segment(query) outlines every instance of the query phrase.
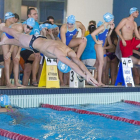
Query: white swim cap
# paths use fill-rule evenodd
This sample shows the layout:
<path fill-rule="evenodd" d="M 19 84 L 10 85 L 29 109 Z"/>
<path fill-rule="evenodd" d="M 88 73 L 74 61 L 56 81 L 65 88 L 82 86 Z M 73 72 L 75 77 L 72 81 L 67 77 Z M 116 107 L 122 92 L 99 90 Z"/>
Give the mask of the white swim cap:
<path fill-rule="evenodd" d="M 135 7 L 132 7 L 130 10 L 130 15 L 135 12 L 139 10 Z"/>

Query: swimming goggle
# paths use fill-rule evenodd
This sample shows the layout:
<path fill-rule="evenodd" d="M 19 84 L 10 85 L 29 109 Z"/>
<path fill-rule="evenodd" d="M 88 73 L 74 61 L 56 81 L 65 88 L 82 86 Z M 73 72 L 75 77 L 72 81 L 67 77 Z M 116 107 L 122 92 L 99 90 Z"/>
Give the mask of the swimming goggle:
<path fill-rule="evenodd" d="M 7 110 L 7 112 L 11 112 L 9 111 L 13 112 L 13 109 L 8 105 L 5 106 L 5 107 Z"/>
<path fill-rule="evenodd" d="M 27 25 L 27 29 L 32 30 L 34 28 Z"/>
<path fill-rule="evenodd" d="M 71 25 L 75 25 L 74 24 L 68 23 L 67 21 L 67 24 Z"/>

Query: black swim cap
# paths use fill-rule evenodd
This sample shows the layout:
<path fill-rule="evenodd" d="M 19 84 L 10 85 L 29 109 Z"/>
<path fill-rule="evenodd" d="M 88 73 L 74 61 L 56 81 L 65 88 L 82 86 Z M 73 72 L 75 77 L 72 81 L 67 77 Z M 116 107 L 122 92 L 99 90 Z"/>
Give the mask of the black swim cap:
<path fill-rule="evenodd" d="M 96 26 L 94 25 L 89 25 L 88 29 L 90 33 L 91 34 L 95 29 L 96 31 Z"/>

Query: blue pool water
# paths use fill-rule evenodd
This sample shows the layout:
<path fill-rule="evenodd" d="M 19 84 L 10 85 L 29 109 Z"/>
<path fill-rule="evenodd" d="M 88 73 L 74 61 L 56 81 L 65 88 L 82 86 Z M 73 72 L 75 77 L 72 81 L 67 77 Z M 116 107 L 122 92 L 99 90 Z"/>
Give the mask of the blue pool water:
<path fill-rule="evenodd" d="M 0 128 L 32 137 L 37 138 L 40 140 L 76 140 L 140 140 L 140 126 L 133 125 L 128 123 L 113 120 L 98 116 L 82 114 L 74 113 L 76 112 L 58 111 L 54 110 L 45 108 L 30 108 L 26 109 L 18 109 L 18 110 L 22 116 L 16 116 L 9 114 L 5 113 L 1 113 L 0 116 Z M 122 117 L 130 119 L 139 120 L 140 122 L 140 107 L 124 103 L 113 103 L 115 104 L 99 105 L 84 105 L 68 106 L 66 107 L 71 107 L 86 110 L 103 113 Z M 18 125 L 13 123 L 13 119 L 17 119 L 17 120 Z M 8 140 L 8 138 L 6 138 L 0 137 L 0 140 Z"/>

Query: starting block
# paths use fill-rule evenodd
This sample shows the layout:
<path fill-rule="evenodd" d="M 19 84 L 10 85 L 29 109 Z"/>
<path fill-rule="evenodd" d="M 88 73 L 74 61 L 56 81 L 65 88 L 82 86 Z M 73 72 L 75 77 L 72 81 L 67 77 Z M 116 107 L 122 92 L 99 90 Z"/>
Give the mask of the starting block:
<path fill-rule="evenodd" d="M 77 74 L 74 70 L 71 70 L 70 73 L 69 86 L 69 87 L 76 88 L 84 88 L 85 86 L 85 79 Z M 92 74 L 94 77 L 94 73 L 95 67 L 90 66 L 86 65 L 86 66 L 88 70 L 92 70 Z"/>
<path fill-rule="evenodd" d="M 131 84 L 132 87 L 135 87 L 133 79 L 132 72 L 131 68 L 133 68 L 133 63 L 131 58 L 124 58 L 120 59 L 122 60 L 119 65 L 119 69 L 116 80 L 115 85 L 116 86 L 119 84 L 117 83 L 122 83 L 123 86 L 128 87 L 128 84 Z"/>
<path fill-rule="evenodd" d="M 45 55 L 45 58 L 42 71 L 38 86 L 39 87 L 54 88 L 60 88 L 59 80 L 58 76 L 57 65 L 57 59 L 53 59 L 47 58 Z"/>
<path fill-rule="evenodd" d="M 4 67 L 4 65 L 0 65 L 0 79 L 2 75 L 2 70 Z"/>

